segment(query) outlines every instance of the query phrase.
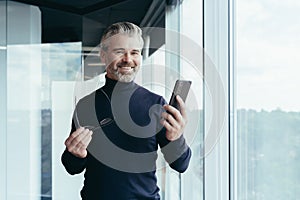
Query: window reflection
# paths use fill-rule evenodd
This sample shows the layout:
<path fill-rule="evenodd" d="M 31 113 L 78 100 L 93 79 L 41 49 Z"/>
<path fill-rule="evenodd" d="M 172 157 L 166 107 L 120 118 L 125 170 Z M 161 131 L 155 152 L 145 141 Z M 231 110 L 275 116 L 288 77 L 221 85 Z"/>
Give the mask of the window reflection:
<path fill-rule="evenodd" d="M 59 155 L 64 150 L 62 140 L 57 138 L 64 137 L 68 134 L 69 123 L 73 106 L 72 102 L 74 94 L 74 81 L 78 80 L 78 75 L 81 71 L 81 42 L 76 43 L 43 44 L 37 45 L 8 45 L 7 55 L 8 75 L 8 132 L 10 133 L 7 138 L 8 146 L 7 156 L 10 158 L 8 162 L 8 199 L 33 199 L 33 195 L 41 196 L 42 199 L 51 199 L 58 182 L 53 177 L 59 170 Z M 64 177 L 62 174 L 59 181 L 63 181 Z M 58 124 L 55 118 L 62 120 Z M 31 190 L 36 190 L 35 194 L 30 193 Z M 68 185 L 63 188 L 68 190 Z M 23 177 L 21 182 L 19 177 Z M 56 87 L 59 83 L 59 89 Z"/>

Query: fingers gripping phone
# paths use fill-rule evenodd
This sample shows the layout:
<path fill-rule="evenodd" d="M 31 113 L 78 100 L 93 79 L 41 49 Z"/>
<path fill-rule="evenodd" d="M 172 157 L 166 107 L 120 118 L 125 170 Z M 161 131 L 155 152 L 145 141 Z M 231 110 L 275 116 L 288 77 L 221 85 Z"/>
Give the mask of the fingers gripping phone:
<path fill-rule="evenodd" d="M 174 87 L 169 104 L 170 105 L 176 108 L 176 109 L 180 110 L 180 107 L 176 99 L 176 96 L 179 95 L 185 103 L 185 101 L 186 99 L 192 82 L 188 80 L 177 80 Z"/>

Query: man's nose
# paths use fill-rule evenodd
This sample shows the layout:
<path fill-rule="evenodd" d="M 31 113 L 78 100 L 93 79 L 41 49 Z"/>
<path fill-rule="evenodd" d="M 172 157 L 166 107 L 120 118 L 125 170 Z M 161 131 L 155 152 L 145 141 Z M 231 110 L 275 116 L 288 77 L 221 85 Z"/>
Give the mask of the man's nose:
<path fill-rule="evenodd" d="M 125 52 L 122 59 L 123 62 L 129 62 L 133 59 L 132 58 L 129 52 Z"/>

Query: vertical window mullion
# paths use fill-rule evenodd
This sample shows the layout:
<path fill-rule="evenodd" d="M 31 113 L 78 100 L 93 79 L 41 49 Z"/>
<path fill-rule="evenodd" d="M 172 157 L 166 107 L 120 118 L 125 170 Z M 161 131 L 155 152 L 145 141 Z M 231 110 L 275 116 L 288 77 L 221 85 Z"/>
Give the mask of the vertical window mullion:
<path fill-rule="evenodd" d="M 165 63 L 167 67 L 170 71 L 166 70 L 165 78 L 165 82 L 166 88 L 173 88 L 173 82 L 175 82 L 171 79 L 175 77 L 170 77 L 170 73 L 171 75 L 173 70 L 180 74 L 180 57 L 177 55 L 180 55 L 180 42 L 179 37 L 173 38 L 177 36 L 174 34 L 168 34 L 174 31 L 180 33 L 180 6 L 166 6 L 166 47 L 167 51 L 165 53 L 166 57 L 164 58 L 166 59 Z M 178 199 L 179 200 L 181 199 L 181 194 L 180 175 L 176 172 L 167 167 L 166 172 L 166 194 L 165 198 L 166 200 L 170 199 L 174 200 Z M 166 91 L 166 96 L 170 96 L 170 91 Z M 175 52 L 168 52 L 169 49 Z"/>
<path fill-rule="evenodd" d="M 6 140 L 7 136 L 7 128 L 6 130 L 7 122 L 7 55 L 7 0 L 3 1 L 0 1 L 0 18 L 3 20 L 0 20 L 0 67 L 0 97 L 1 95 L 0 102 L 0 159 L 1 157 L 0 165 L 0 199 L 7 199 L 7 170 L 7 144 Z"/>
<path fill-rule="evenodd" d="M 228 113 L 229 97 L 228 93 L 229 87 L 228 82 L 229 84 L 229 48 L 228 33 L 229 29 L 228 12 L 228 1 L 214 0 L 204 0 L 204 49 L 205 53 L 204 76 L 204 80 L 206 84 L 204 89 L 205 101 L 204 99 L 205 140 L 210 138 L 214 139 L 209 144 L 205 143 L 205 199 L 208 200 L 212 199 L 225 200 L 229 200 L 229 117 Z M 220 130 L 215 129 L 217 131 L 213 137 L 209 129 L 216 124 L 219 125 L 223 124 Z"/>
<path fill-rule="evenodd" d="M 235 50 L 235 24 L 236 26 L 235 19 L 236 21 L 235 14 L 235 0 L 229 0 L 229 50 L 230 54 L 229 59 L 229 97 L 230 99 L 229 108 L 230 116 L 229 114 L 230 125 L 229 123 L 230 138 L 229 142 L 230 146 L 229 148 L 230 154 L 229 156 L 230 160 L 230 177 L 229 188 L 230 188 L 229 192 L 230 200 L 237 200 L 237 191 L 236 186 L 237 188 L 237 164 L 236 162 L 237 158 L 237 154 L 236 150 L 237 146 L 237 141 L 235 138 L 237 137 L 236 132 L 237 134 L 237 125 L 236 94 L 235 90 L 236 88 L 236 74 L 235 67 L 236 63 Z"/>

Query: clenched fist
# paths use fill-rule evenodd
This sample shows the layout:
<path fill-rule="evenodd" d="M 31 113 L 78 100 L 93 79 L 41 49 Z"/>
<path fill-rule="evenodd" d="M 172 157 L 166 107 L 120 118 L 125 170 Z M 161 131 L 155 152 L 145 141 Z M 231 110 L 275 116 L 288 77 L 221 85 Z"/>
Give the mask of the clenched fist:
<path fill-rule="evenodd" d="M 68 151 L 77 157 L 81 158 L 85 158 L 87 155 L 87 147 L 91 141 L 93 132 L 88 129 L 83 128 L 85 127 L 80 127 L 75 131 L 66 139 L 65 144 L 66 147 Z"/>

